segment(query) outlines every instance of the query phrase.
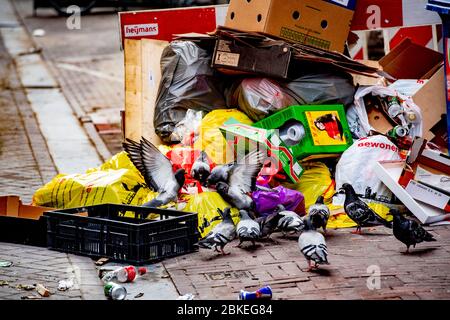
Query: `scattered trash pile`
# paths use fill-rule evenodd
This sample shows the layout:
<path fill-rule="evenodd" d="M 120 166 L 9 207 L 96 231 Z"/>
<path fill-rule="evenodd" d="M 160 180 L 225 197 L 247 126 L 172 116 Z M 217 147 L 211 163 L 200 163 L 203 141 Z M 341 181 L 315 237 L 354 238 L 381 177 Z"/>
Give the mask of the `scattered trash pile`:
<path fill-rule="evenodd" d="M 121 218 L 158 223 L 167 209 L 180 214 L 195 213 L 199 237 L 198 246 L 226 255 L 225 246 L 237 238 L 241 247 L 247 242 L 252 246 L 278 232 L 297 235 L 299 249 L 307 261 L 309 270 L 328 264 L 327 229 L 356 228 L 355 233 L 362 234 L 364 228 L 379 226 L 393 229 L 394 236 L 408 247 L 435 239 L 418 223 L 448 223 L 450 208 L 450 160 L 444 153 L 448 153 L 444 121 L 445 105 L 429 104 L 427 97 L 444 95 L 443 83 L 432 81 L 433 75 L 442 72 L 443 55 L 405 40 L 381 60 L 378 68 L 351 59 L 342 53 L 324 48 L 321 42 L 307 41 L 308 45 L 271 34 L 268 27 L 261 33 L 246 31 L 244 22 L 239 26 L 235 21 L 211 33 L 179 35 L 177 39 L 166 46 L 161 55 L 161 79 L 152 111 L 154 128 L 152 134 L 140 137 L 127 137 L 123 143 L 124 150 L 101 166 L 76 175 L 59 175 L 36 192 L 33 204 L 61 209 L 94 206 L 109 203 L 124 205 Z M 127 291 L 118 284 L 109 282 L 109 275 L 119 279 L 127 269 L 123 268 L 106 275 L 105 294 L 114 299 L 124 299 Z M 270 286 L 255 293 L 241 292 L 241 299 L 271 294 Z M 229 12 L 238 16 L 242 8 L 236 5 Z M 340 35 L 345 23 L 334 31 Z M 418 65 L 414 55 L 424 57 Z M 135 267 L 129 267 L 133 274 L 139 274 Z M 333 48 L 338 39 L 330 39 Z"/>

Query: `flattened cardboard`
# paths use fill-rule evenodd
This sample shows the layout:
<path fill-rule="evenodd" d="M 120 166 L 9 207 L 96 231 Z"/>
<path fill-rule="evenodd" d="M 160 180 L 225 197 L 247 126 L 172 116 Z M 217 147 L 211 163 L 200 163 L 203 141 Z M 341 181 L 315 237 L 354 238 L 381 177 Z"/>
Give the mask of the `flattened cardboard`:
<path fill-rule="evenodd" d="M 219 38 L 217 41 L 212 61 L 212 67 L 224 73 L 231 74 L 257 74 L 265 76 L 281 78 L 287 79 L 292 52 L 290 48 L 286 45 L 275 45 L 264 48 L 256 48 L 243 45 L 235 40 L 227 40 Z M 269 61 L 276 61 L 276 63 L 266 63 Z"/>
<path fill-rule="evenodd" d="M 355 1 L 338 1 L 332 0 L 328 1 L 318 0 L 271 0 L 263 1 L 231 0 L 228 10 L 225 25 L 227 27 L 249 31 L 261 32 L 280 37 L 290 41 L 309 45 L 331 51 L 343 52 L 345 47 L 345 43 L 348 37 L 351 23 L 353 18 Z"/>

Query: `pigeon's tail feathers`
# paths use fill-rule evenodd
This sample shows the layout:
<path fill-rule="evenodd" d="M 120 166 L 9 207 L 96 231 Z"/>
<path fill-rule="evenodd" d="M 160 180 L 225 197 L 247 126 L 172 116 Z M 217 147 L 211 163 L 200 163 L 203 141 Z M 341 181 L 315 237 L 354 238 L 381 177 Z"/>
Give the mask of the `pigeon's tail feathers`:
<path fill-rule="evenodd" d="M 155 198 L 155 199 L 152 200 L 142 205 L 144 207 L 153 208 L 157 208 L 163 205 L 164 204 L 163 201 L 160 200 Z"/>
<path fill-rule="evenodd" d="M 426 232 L 424 237 L 423 240 L 428 242 L 437 241 L 433 236 L 433 235 L 428 232 Z"/>
<path fill-rule="evenodd" d="M 324 197 L 325 196 L 321 195 L 317 198 L 316 203 L 317 204 L 324 204 Z"/>
<path fill-rule="evenodd" d="M 210 249 L 216 244 L 213 238 L 209 238 L 207 237 L 203 239 L 202 239 L 198 242 L 198 246 L 205 249 Z"/>
<path fill-rule="evenodd" d="M 259 238 L 260 236 L 260 230 L 258 230 L 255 228 L 250 229 L 246 228 L 240 228 L 242 229 L 238 230 L 238 234 L 239 238 L 248 239 L 253 239 L 255 240 Z"/>
<path fill-rule="evenodd" d="M 376 216 L 377 220 L 378 221 L 383 225 L 388 228 L 392 229 L 393 225 L 392 221 L 388 221 L 380 217 L 379 218 L 377 214 Z"/>

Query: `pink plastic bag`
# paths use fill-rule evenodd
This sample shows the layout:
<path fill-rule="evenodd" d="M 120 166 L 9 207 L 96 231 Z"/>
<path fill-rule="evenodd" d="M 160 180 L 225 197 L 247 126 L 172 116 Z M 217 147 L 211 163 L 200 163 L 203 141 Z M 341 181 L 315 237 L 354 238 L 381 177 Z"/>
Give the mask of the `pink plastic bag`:
<path fill-rule="evenodd" d="M 279 204 L 281 204 L 288 210 L 293 211 L 300 215 L 306 215 L 304 197 L 302 193 L 298 191 L 289 189 L 282 186 L 277 186 L 270 191 L 260 190 L 253 192 L 252 197 L 256 205 L 256 210 L 259 216 L 266 216 L 272 213 Z"/>

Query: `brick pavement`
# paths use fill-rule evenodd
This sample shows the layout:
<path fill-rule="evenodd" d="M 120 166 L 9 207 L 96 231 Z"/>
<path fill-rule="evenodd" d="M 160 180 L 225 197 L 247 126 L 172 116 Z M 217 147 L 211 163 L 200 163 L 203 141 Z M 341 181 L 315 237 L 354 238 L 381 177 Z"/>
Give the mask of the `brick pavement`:
<path fill-rule="evenodd" d="M 21 196 L 24 202 L 30 202 L 35 190 L 51 179 L 57 172 L 51 158 L 35 117 L 20 85 L 15 68 L 10 57 L 7 53 L 0 38 L 0 109 L 2 113 L 0 120 L 0 162 L 0 189 L 2 194 L 11 194 Z"/>
<path fill-rule="evenodd" d="M 256 249 L 244 249 L 234 248 L 236 241 L 228 245 L 225 251 L 232 253 L 228 256 L 220 256 L 206 249 L 190 255 L 166 260 L 164 264 L 180 294 L 192 293 L 200 299 L 236 299 L 241 288 L 251 291 L 265 285 L 271 285 L 275 299 L 406 299 L 450 299 L 450 226 L 428 228 L 436 238 L 438 242 L 419 244 L 410 256 L 403 254 L 406 248 L 391 235 L 390 230 L 380 227 L 368 231 L 369 235 L 360 236 L 351 234 L 349 229 L 330 230 L 326 239 L 328 244 L 330 265 L 321 267 L 317 272 L 306 272 L 307 263 L 299 251 L 296 238 L 283 238 L 279 235 L 273 235 L 274 242 L 259 243 Z M 379 266 L 381 289 L 368 290 L 367 282 L 372 273 L 367 273 L 370 266 Z"/>
<path fill-rule="evenodd" d="M 35 299 L 62 300 L 104 300 L 103 288 L 93 263 L 91 259 L 48 250 L 44 248 L 13 244 L 0 242 L 0 260 L 4 260 L 13 262 L 13 266 L 0 268 L 0 300 L 8 300 L 29 299 L 30 296 Z M 51 295 L 45 298 L 40 296 L 35 290 L 28 291 L 17 286 L 20 285 L 34 285 L 40 283 L 50 290 Z M 74 278 L 74 286 L 68 290 L 64 291 L 57 290 L 59 280 Z"/>

